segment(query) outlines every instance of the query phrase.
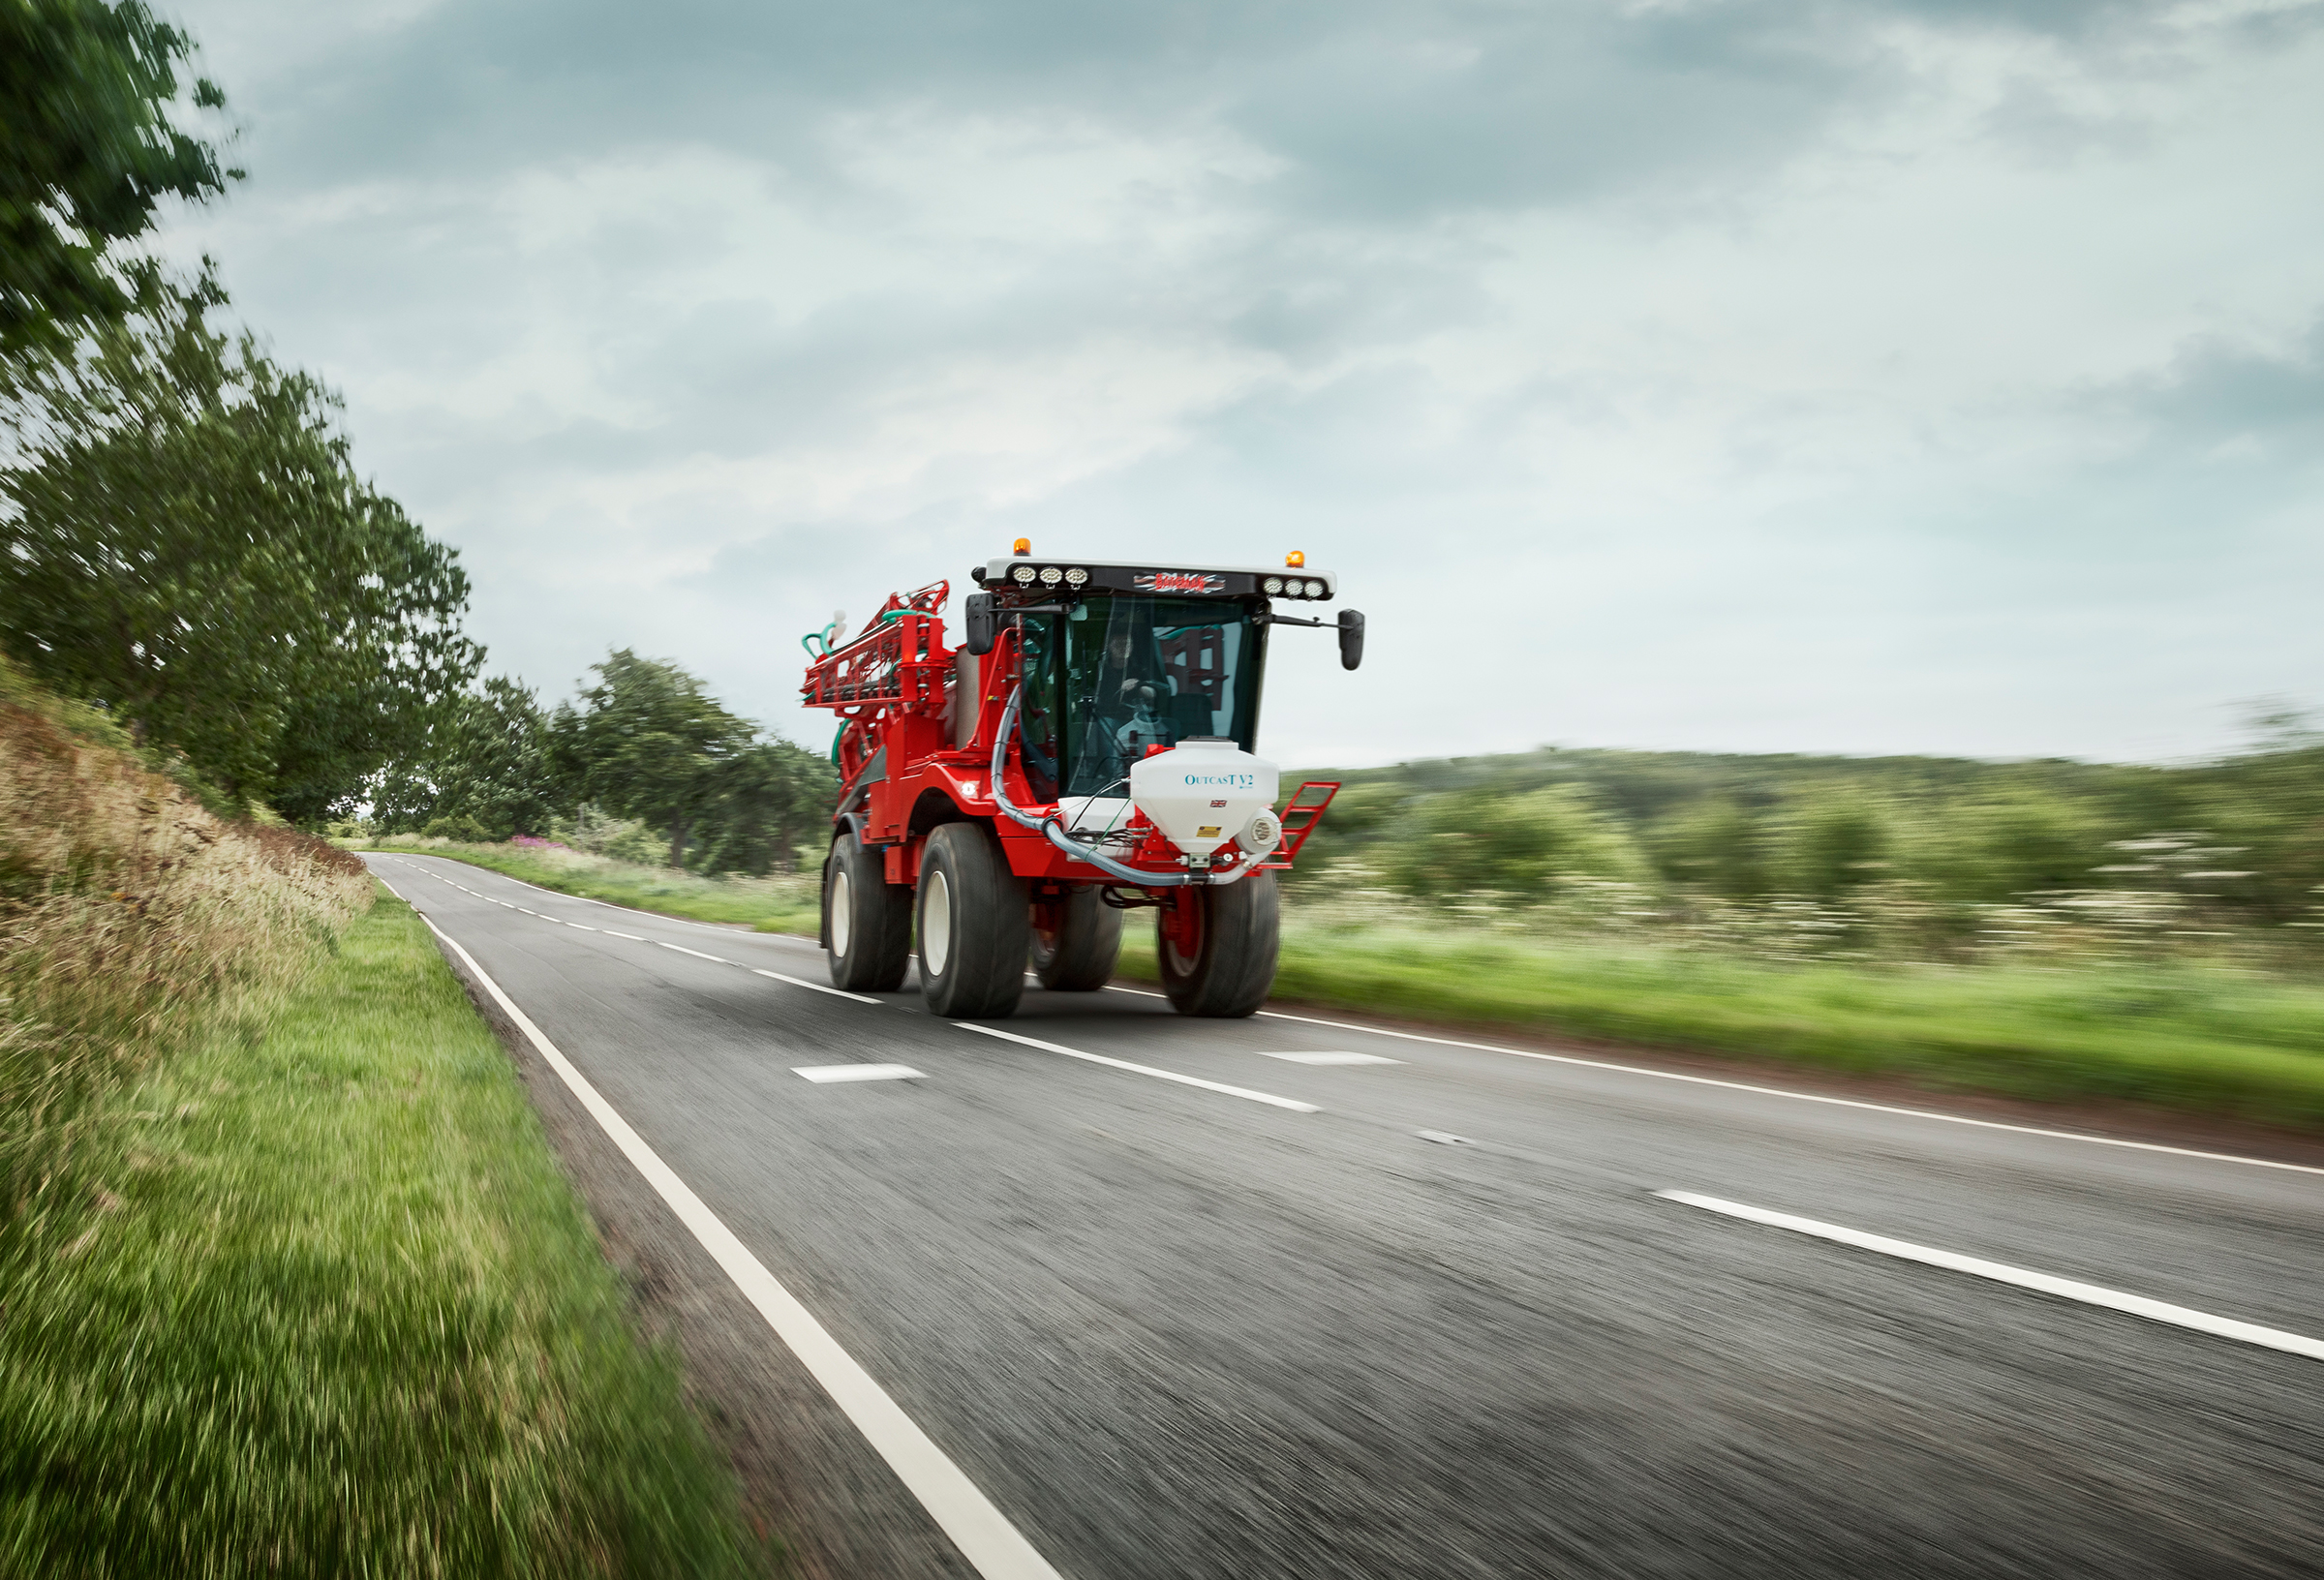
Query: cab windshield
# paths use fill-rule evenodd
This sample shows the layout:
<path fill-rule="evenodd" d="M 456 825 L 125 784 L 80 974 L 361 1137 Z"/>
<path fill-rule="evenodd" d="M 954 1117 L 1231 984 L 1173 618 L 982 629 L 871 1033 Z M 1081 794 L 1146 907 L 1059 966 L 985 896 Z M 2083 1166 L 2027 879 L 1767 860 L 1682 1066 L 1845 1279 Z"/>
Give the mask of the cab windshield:
<path fill-rule="evenodd" d="M 1064 614 L 1024 616 L 1024 697 L 1019 726 L 1024 762 L 1032 790 L 1046 802 L 1064 796 L 1125 796 L 1129 767 L 1152 745 L 1170 746 L 1192 737 L 1222 737 L 1254 750 L 1265 627 L 1251 623 L 1244 604 L 1191 597 L 1099 595 L 1086 598 Z"/>

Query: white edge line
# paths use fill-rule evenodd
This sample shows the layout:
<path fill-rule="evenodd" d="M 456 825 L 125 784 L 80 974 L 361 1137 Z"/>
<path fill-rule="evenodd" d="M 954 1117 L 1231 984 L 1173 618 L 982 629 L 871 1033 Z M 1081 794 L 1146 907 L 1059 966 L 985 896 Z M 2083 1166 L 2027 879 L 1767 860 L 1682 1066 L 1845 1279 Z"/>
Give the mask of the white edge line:
<path fill-rule="evenodd" d="M 722 958 L 660 940 L 651 940 L 660 947 L 717 963 L 725 964 L 733 963 Z"/>
<path fill-rule="evenodd" d="M 634 935 L 619 932 L 612 928 L 601 929 L 602 935 L 625 939 L 628 941 L 650 941 L 639 935 Z"/>
<path fill-rule="evenodd" d="M 1686 1191 L 1665 1190 L 1653 1193 L 1664 1200 L 1897 1258 L 1964 1273 L 2186 1328 L 2315 1359 L 2324 1359 L 2324 1341 L 2096 1286 Z"/>
<path fill-rule="evenodd" d="M 880 1004 L 882 1000 L 869 995 L 864 995 L 760 968 L 749 968 L 755 974 L 794 986 L 868 1004 Z"/>
<path fill-rule="evenodd" d="M 1055 1570 L 999 1510 L 635 1132 L 457 942 L 429 921 L 428 927 L 463 962 L 643 1175 L 900 1477 L 984 1580 L 1063 1580 Z"/>
<path fill-rule="evenodd" d="M 1492 1052 L 1506 1055 L 1877 1112 L 2081 1142 L 2312 1174 L 2324 1174 L 2324 1167 L 1969 1117 L 1938 1111 L 1836 1097 L 1570 1055 L 1561 1055 L 1262 1010 L 1262 1016 L 1371 1035 Z M 1111 988 L 1116 991 L 1164 996 L 1136 988 Z"/>
<path fill-rule="evenodd" d="M 1073 1048 L 970 1021 L 955 1021 L 956 1026 L 1059 1054 L 1300 1112 L 1321 1112 L 1318 1106 L 1246 1088 L 1239 1087 Z"/>

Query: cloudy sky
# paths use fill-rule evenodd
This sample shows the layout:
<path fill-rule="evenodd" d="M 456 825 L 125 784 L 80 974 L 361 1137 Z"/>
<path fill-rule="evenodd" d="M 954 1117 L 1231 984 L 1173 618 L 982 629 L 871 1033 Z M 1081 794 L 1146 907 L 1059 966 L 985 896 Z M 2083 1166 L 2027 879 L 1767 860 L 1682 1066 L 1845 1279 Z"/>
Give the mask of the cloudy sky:
<path fill-rule="evenodd" d="M 872 0 L 833 3 L 195 0 L 176 9 L 229 95 L 249 181 L 170 228 L 178 255 L 214 254 L 247 320 L 345 392 L 360 465 L 465 555 L 493 664 L 559 696 L 612 644 L 680 659 L 741 710 L 819 746 L 829 727 L 795 708 L 800 631 L 1031 539 L 1044 552 L 1255 564 L 1301 548 L 1372 621 L 1366 666 L 1345 675 L 1322 633 L 1278 632 L 1262 748 L 1290 767 L 1570 744 L 2172 758 L 2233 744 L 2253 698 L 2324 701 L 2324 3 L 1809 1 Z"/>

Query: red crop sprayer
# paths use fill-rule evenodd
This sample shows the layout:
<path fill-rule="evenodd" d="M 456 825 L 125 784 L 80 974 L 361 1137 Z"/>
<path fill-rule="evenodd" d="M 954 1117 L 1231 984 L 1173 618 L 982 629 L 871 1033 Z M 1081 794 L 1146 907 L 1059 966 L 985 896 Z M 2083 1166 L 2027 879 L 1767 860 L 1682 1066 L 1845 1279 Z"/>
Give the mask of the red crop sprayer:
<path fill-rule="evenodd" d="M 1279 948 L 1275 872 L 1289 867 L 1339 785 L 1311 780 L 1279 809 L 1278 769 L 1254 754 L 1269 630 L 1277 625 L 1336 628 L 1342 665 L 1353 671 L 1362 656 L 1364 618 L 1350 609 L 1330 622 L 1277 611 L 1333 599 L 1335 580 L 1291 555 L 1285 569 L 1178 567 L 1033 557 L 1022 538 L 1014 555 L 975 568 L 959 647 L 945 645 L 945 581 L 895 596 L 854 636 L 811 635 L 803 702 L 834 711 L 842 722 L 834 754 L 842 781 L 823 881 L 821 937 L 835 987 L 858 992 L 899 988 L 916 935 L 921 990 L 934 1014 L 964 1018 L 1013 1015 L 1028 969 L 1052 990 L 1094 991 L 1113 974 L 1126 909 L 1154 909 L 1162 988 L 1179 1014 L 1246 1017 L 1267 999 Z"/>

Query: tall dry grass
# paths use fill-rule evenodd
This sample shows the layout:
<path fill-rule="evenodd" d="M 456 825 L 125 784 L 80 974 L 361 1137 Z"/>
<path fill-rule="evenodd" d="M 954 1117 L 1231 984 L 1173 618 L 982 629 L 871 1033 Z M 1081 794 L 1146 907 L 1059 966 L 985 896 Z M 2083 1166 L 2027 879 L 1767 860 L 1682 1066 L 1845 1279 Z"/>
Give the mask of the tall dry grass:
<path fill-rule="evenodd" d="M 294 984 L 372 896 L 371 880 L 354 857 L 289 829 L 221 820 L 173 781 L 141 766 L 126 750 L 67 726 L 66 713 L 12 677 L 0 696 L 0 1220 L 17 1213 L 53 1174 L 80 1129 L 93 1121 L 92 1095 L 193 1031 L 200 1012 L 261 1000 Z"/>

